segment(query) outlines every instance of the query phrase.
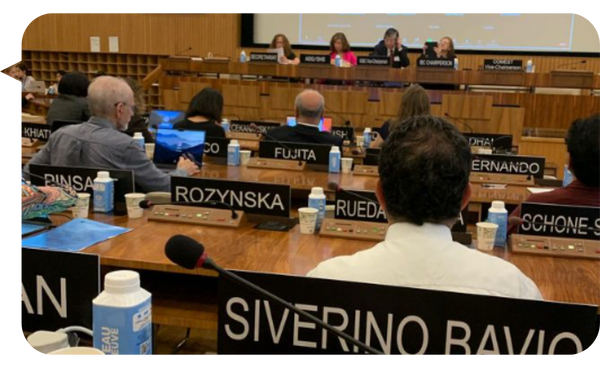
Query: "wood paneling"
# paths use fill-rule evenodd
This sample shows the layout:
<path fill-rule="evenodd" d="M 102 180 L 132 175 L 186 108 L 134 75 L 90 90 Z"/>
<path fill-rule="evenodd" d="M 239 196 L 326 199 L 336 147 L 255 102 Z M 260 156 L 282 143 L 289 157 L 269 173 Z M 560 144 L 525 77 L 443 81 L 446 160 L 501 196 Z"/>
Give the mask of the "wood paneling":
<path fill-rule="evenodd" d="M 568 156 L 566 144 L 564 138 L 549 138 L 527 137 L 522 137 L 521 144 L 519 150 L 519 154 L 526 155 L 546 157 L 546 166 L 550 165 L 556 167 L 556 175 L 558 179 L 563 179 L 563 166 L 568 163 Z"/>

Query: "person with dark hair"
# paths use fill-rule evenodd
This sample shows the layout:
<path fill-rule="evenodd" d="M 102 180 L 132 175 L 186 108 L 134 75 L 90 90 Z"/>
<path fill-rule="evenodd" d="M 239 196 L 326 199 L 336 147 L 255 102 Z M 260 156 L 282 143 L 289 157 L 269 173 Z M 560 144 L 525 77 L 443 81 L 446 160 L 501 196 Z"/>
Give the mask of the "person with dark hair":
<path fill-rule="evenodd" d="M 54 91 L 55 94 L 59 93 L 58 90 L 58 86 L 63 76 L 67 74 L 68 73 L 64 70 L 58 70 L 55 75 L 56 81 L 50 88 Z"/>
<path fill-rule="evenodd" d="M 287 64 L 298 65 L 300 62 L 300 60 L 292 50 L 291 45 L 287 37 L 283 34 L 276 34 L 273 39 L 270 45 L 270 49 L 283 48 L 284 54 L 279 61 L 282 64 Z"/>
<path fill-rule="evenodd" d="M 569 155 L 568 168 L 573 175 L 573 181 L 565 187 L 556 189 L 549 192 L 535 194 L 531 194 L 525 202 L 532 203 L 545 203 L 549 204 L 600 207 L 600 113 L 584 119 L 576 119 L 570 126 L 565 139 Z M 520 217 L 521 207 L 519 205 L 510 216 Z M 518 225 L 511 225 L 507 231 L 511 233 L 518 229 Z"/>
<path fill-rule="evenodd" d="M 314 277 L 410 287 L 476 294 L 533 299 L 543 299 L 535 284 L 513 265 L 501 259 L 464 246 L 452 240 L 451 228 L 462 210 L 467 206 L 471 193 L 469 181 L 471 153 L 468 142 L 456 127 L 441 118 L 429 116 L 417 116 L 404 121 L 394 130 L 383 145 L 379 160 L 379 177 L 376 193 L 379 202 L 386 213 L 390 224 L 384 241 L 369 249 L 352 255 L 333 258 L 318 265 L 308 276 Z"/>
<path fill-rule="evenodd" d="M 222 94 L 217 90 L 210 88 L 205 88 L 192 99 L 185 115 L 185 120 L 179 122 L 174 125 L 173 129 L 194 130 L 206 131 L 206 137 L 226 138 L 225 130 L 220 125 L 224 102 Z"/>
<path fill-rule="evenodd" d="M 89 120 L 90 113 L 86 97 L 88 93 L 89 81 L 86 75 L 80 72 L 71 72 L 65 74 L 61 79 L 58 85 L 58 90 L 59 94 L 53 101 L 47 113 L 47 124 L 51 124 L 55 120 L 61 120 L 78 121 L 83 122 Z"/>
<path fill-rule="evenodd" d="M 123 78 L 134 93 L 134 98 L 136 109 L 124 133 L 133 136 L 137 132 L 141 132 L 144 138 L 145 143 L 153 143 L 155 142 L 154 138 L 148 129 L 148 118 L 146 114 L 146 104 L 143 97 L 143 87 L 138 81 L 130 77 Z"/>
<path fill-rule="evenodd" d="M 29 69 L 28 65 L 24 62 L 20 62 L 14 65 L 13 76 L 20 81 L 21 81 L 22 85 L 22 91 L 24 91 L 28 88 L 30 83 L 35 81 L 35 80 L 32 76 L 28 75 L 29 71 Z"/>
<path fill-rule="evenodd" d="M 407 68 L 410 64 L 407 52 L 407 48 L 401 43 L 401 39 L 398 31 L 394 28 L 389 28 L 384 35 L 384 39 L 379 42 L 374 48 L 373 56 L 386 56 L 391 58 L 391 65 L 395 68 Z"/>
<path fill-rule="evenodd" d="M 357 66 L 357 59 L 354 53 L 350 50 L 350 46 L 348 41 L 344 33 L 338 32 L 332 36 L 330 43 L 330 52 L 331 64 L 334 64 L 336 56 L 339 55 L 342 60 L 342 64 L 345 66 Z"/>

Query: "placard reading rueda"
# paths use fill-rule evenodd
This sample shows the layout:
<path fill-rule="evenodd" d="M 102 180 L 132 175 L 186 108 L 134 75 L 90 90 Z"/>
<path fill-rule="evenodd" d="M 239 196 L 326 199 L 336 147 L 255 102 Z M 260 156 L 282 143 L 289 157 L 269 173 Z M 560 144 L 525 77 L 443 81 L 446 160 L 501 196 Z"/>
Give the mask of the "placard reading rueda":
<path fill-rule="evenodd" d="M 521 213 L 521 217 L 524 221 L 520 226 L 520 234 L 551 236 L 554 237 L 600 240 L 600 208 L 580 206 L 531 203 L 522 203 Z"/>
<path fill-rule="evenodd" d="M 473 155 L 471 162 L 471 172 L 494 173 L 498 173 L 518 175 L 530 175 L 536 178 L 543 178 L 545 165 L 545 157 L 529 156 L 505 155 Z"/>
<path fill-rule="evenodd" d="M 336 192 L 335 197 L 335 213 L 334 217 L 337 219 L 368 221 L 386 223 L 387 219 L 385 212 L 379 204 L 376 197 L 375 192 L 363 191 L 345 191 L 341 190 Z M 353 193 L 358 195 L 359 196 L 353 195 Z"/>

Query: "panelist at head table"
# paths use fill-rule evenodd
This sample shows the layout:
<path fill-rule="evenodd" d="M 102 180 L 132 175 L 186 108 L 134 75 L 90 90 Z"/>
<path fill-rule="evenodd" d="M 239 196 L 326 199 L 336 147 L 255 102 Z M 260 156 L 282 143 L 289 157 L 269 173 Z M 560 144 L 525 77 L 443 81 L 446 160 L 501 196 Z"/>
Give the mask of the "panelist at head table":
<path fill-rule="evenodd" d="M 407 48 L 402 43 L 399 32 L 394 28 L 390 28 L 385 31 L 384 38 L 374 48 L 373 56 L 385 56 L 390 57 L 392 62 L 391 65 L 395 68 L 407 68 L 410 64 L 410 60 L 408 57 Z"/>
<path fill-rule="evenodd" d="M 283 34 L 278 34 L 274 36 L 274 37 L 270 45 L 270 49 L 283 49 L 283 54 L 278 61 L 282 64 L 286 64 L 297 65 L 300 63 L 300 60 L 293 51 L 290 43 L 287 37 Z"/>

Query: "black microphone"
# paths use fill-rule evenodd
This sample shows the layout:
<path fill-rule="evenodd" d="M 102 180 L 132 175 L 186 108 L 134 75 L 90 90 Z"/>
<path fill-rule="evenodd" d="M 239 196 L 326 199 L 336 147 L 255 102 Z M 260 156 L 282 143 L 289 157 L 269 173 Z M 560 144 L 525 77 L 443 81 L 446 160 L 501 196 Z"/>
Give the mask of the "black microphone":
<path fill-rule="evenodd" d="M 180 202 L 158 203 L 164 205 L 172 205 L 183 206 L 200 207 L 207 206 L 213 208 L 222 209 L 226 209 L 231 210 L 232 215 L 231 218 L 233 219 L 237 219 L 239 215 L 231 205 L 222 201 L 210 200 L 211 201 L 195 202 Z M 142 200 L 139 204 L 140 208 L 145 209 L 149 209 L 155 205 L 152 201 L 148 200 Z"/>
<path fill-rule="evenodd" d="M 353 196 L 360 199 L 377 204 L 378 206 L 380 205 L 378 201 L 358 194 L 354 192 L 347 190 L 343 188 L 337 183 L 333 182 L 329 182 L 328 185 L 328 189 L 337 192 L 343 192 Z"/>
<path fill-rule="evenodd" d="M 356 135 L 355 128 L 350 120 L 342 116 L 325 105 L 324 104 L 324 109 L 344 121 L 344 125 L 352 128 L 352 136 L 350 140 L 351 144 L 351 145 L 355 143 L 356 139 Z"/>
<path fill-rule="evenodd" d="M 198 268 L 203 268 L 217 271 L 221 276 L 229 278 L 234 281 L 264 297 L 305 318 L 367 352 L 378 355 L 383 353 L 365 344 L 317 318 L 275 295 L 267 291 L 235 274 L 218 266 L 206 253 L 202 244 L 191 238 L 183 235 L 175 235 L 168 240 L 165 247 L 165 254 L 171 261 L 180 266 L 191 270 Z"/>
<path fill-rule="evenodd" d="M 175 53 L 174 56 L 178 56 L 182 55 L 182 54 L 192 50 L 192 47 L 191 46 L 183 50 L 181 50 Z"/>
<path fill-rule="evenodd" d="M 562 64 L 556 67 L 557 69 L 562 67 L 574 65 L 581 64 L 586 64 L 587 62 L 587 60 L 579 60 L 581 61 L 574 62 L 570 62 Z"/>
<path fill-rule="evenodd" d="M 516 216 L 510 216 L 508 220 L 511 226 L 519 226 L 523 224 L 526 224 L 542 226 L 547 226 L 567 229 L 571 229 L 591 231 L 598 232 L 600 229 L 595 227 L 581 227 L 556 224 L 543 223 L 528 221 L 520 217 Z"/>
<path fill-rule="evenodd" d="M 474 135 L 474 131 L 471 126 L 466 123 L 463 119 L 457 118 L 456 118 L 445 112 L 444 115 L 445 116 L 451 119 L 460 123 L 467 128 L 468 128 L 470 133 Z"/>
<path fill-rule="evenodd" d="M 284 148 L 290 151 L 294 151 L 293 150 L 282 142 L 277 139 L 276 139 L 268 133 L 268 130 L 262 131 L 255 123 L 251 123 L 250 126 L 253 129 L 258 133 L 256 134 L 264 135 L 262 136 L 266 137 L 280 145 Z M 298 160 L 298 166 L 302 166 L 302 160 Z"/>

